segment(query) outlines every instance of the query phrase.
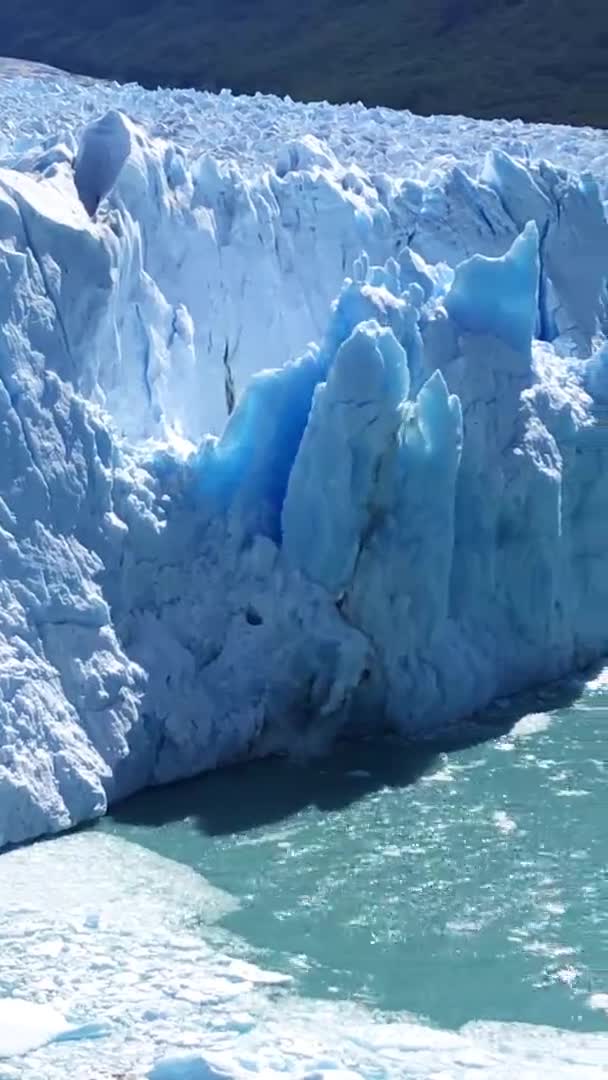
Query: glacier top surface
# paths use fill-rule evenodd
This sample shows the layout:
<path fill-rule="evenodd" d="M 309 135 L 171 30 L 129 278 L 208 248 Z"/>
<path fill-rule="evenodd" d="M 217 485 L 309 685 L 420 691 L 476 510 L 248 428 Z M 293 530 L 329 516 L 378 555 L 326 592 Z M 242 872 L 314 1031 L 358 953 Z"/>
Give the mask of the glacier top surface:
<path fill-rule="evenodd" d="M 152 135 L 169 138 L 195 155 L 205 151 L 241 170 L 255 172 L 275 163 L 286 145 L 306 134 L 315 136 L 330 149 L 343 166 L 355 163 L 360 169 L 385 173 L 394 177 L 413 176 L 424 180 L 458 162 L 470 175 L 478 176 L 486 151 L 496 148 L 523 160 L 546 160 L 577 173 L 589 171 L 602 178 L 608 164 L 608 132 L 587 128 L 526 124 L 520 121 L 483 121 L 457 116 L 420 117 L 408 112 L 356 104 L 300 103 L 270 95 L 237 96 L 226 90 L 219 94 L 180 89 L 146 90 L 138 86 L 99 82 L 33 64 L 0 58 L 0 108 L 3 120 L 0 135 L 0 164 L 10 165 L 30 150 L 46 144 L 49 138 L 54 146 L 62 132 L 77 135 L 85 124 L 110 109 L 120 109 L 145 126 Z"/>

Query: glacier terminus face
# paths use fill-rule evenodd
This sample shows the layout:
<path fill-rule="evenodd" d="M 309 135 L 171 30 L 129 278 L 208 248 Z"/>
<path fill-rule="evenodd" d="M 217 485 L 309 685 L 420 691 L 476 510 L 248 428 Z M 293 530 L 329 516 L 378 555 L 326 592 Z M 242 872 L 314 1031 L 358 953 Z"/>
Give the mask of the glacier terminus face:
<path fill-rule="evenodd" d="M 429 737 L 502 696 L 588 665 L 608 650 L 608 309 L 607 136 L 599 132 L 404 114 L 342 106 L 94 84 L 52 74 L 0 78 L 0 848 L 103 815 L 109 800 L 246 756 L 323 748 L 339 733 L 389 729 L 414 737 Z"/>

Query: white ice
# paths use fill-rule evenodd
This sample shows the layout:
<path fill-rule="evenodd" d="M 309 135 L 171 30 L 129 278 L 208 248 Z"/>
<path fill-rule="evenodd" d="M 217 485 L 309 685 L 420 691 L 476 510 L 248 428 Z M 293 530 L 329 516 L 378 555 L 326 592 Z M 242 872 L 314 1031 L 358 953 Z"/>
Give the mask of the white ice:
<path fill-rule="evenodd" d="M 252 754 L 323 748 L 338 731 L 379 727 L 428 736 L 503 695 L 595 661 L 608 647 L 608 482 L 606 133 L 414 115 L 344 107 L 91 84 L 48 73 L 29 78 L 0 77 L 0 847 L 99 816 L 120 795 Z"/>
<path fill-rule="evenodd" d="M 33 1002 L 18 998 L 0 998 L 0 1059 L 24 1054 L 54 1040 L 70 1030 L 63 1015 L 50 1006 Z"/>

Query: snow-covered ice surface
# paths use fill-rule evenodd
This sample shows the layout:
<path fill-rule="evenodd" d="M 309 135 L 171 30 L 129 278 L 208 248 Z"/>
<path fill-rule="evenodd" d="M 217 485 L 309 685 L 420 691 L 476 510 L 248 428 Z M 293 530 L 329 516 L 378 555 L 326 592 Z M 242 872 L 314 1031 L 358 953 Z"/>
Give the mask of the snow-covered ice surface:
<path fill-rule="evenodd" d="M 590 662 L 608 648 L 608 425 L 606 133 L 440 118 L 340 107 L 81 83 L 56 73 L 22 76 L 0 78 L 0 846 L 97 816 L 119 795 L 257 752 L 322 748 L 338 730 L 388 727 L 419 736 L 455 722 L 499 696 Z"/>
<path fill-rule="evenodd" d="M 550 1075 L 557 1080 L 600 1080 L 608 1067 L 608 1045 L 605 1036 L 560 1031 L 521 1024 L 470 1023 L 455 1033 L 433 1028 L 406 1014 L 380 1014 L 346 1002 L 315 1002 L 298 997 L 284 977 L 257 966 L 242 955 L 242 943 L 213 925 L 232 903 L 231 898 L 211 887 L 195 872 L 115 837 L 84 833 L 3 854 L 2 879 L 9 887 L 0 891 L 0 1080 L 118 1080 L 249 1080 L 253 1078 L 307 1080 L 463 1080 L 510 1080 L 514 1075 L 531 1080 Z M 23 1016 L 28 1012 L 28 1037 L 35 1048 L 22 1055 L 13 1029 L 3 1029 L 3 1018 Z"/>

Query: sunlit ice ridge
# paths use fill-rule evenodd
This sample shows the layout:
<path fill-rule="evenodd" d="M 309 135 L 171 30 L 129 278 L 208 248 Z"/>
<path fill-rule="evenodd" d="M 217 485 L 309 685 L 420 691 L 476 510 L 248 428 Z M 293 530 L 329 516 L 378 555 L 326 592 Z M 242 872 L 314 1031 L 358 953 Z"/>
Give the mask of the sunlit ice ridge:
<path fill-rule="evenodd" d="M 10 66 L 0 85 L 0 847 L 103 815 L 111 799 L 248 756 L 323 749 L 338 735 L 389 730 L 417 738 L 431 736 L 500 697 L 587 666 L 608 651 L 608 242 L 605 133 L 334 106 L 92 83 Z"/>

